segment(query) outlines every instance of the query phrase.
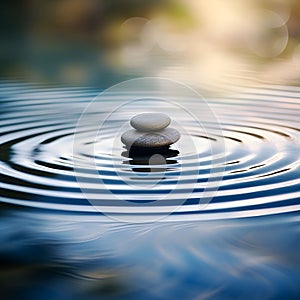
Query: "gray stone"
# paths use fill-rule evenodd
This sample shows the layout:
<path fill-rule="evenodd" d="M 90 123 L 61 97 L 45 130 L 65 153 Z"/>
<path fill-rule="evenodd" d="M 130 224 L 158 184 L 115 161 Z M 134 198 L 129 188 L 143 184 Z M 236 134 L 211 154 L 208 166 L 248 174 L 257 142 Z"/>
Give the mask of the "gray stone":
<path fill-rule="evenodd" d="M 164 129 L 165 128 L 169 125 L 171 121 L 170 117 L 165 114 L 161 113 L 142 113 L 144 114 L 140 114 L 133 117 L 130 122 L 131 126 L 139 131 L 146 132 L 153 132 Z"/>
<path fill-rule="evenodd" d="M 168 146 L 178 141 L 180 137 L 180 133 L 176 129 L 172 128 L 166 128 L 156 132 L 143 132 L 132 129 L 125 132 L 121 137 L 121 141 L 128 147 L 141 147 L 148 148 L 163 147 Z"/>

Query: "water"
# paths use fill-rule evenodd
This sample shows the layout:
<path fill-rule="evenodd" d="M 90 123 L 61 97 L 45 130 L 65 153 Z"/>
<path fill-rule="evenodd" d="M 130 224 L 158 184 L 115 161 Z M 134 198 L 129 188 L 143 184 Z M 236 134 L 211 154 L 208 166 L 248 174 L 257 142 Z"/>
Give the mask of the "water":
<path fill-rule="evenodd" d="M 84 112 L 88 122 L 78 127 L 78 120 L 89 103 L 99 94 L 99 90 L 78 88 L 44 88 L 11 82 L 1 82 L 1 95 L 0 196 L 2 205 L 0 257 L 3 265 L 0 276 L 5 294 L 17 299 L 21 295 L 27 299 L 37 298 L 60 299 L 92 299 L 116 297 L 122 299 L 256 299 L 298 299 L 300 295 L 298 284 L 300 277 L 299 255 L 300 163 L 300 101 L 300 89 L 296 87 L 278 86 L 264 86 L 257 88 L 244 88 L 242 93 L 231 96 L 206 99 L 218 120 L 204 117 L 202 125 L 165 101 L 148 99 L 141 105 L 128 106 L 109 118 L 95 137 L 95 131 L 101 121 L 105 120 L 110 106 L 125 96 L 117 93 L 108 94 L 95 109 Z M 133 113 L 134 106 L 134 112 L 155 110 L 168 111 L 176 125 L 182 125 L 180 142 L 156 156 L 126 151 L 117 137 L 127 128 L 125 124 Z M 188 97 L 180 102 L 195 113 L 205 110 L 196 98 Z M 140 92 L 134 97 L 143 97 Z"/>

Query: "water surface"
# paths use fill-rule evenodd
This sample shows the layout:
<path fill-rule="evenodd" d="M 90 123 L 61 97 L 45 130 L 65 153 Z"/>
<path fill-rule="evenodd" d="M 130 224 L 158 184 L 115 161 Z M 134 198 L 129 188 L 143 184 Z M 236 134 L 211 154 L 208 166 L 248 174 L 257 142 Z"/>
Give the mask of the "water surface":
<path fill-rule="evenodd" d="M 0 276 L 5 296 L 20 300 L 20 295 L 26 299 L 44 298 L 53 299 L 93 299 L 115 297 L 122 299 L 283 299 L 298 299 L 300 295 L 299 283 L 300 275 L 299 260 L 300 152 L 299 88 L 284 86 L 262 86 L 258 88 L 245 88 L 241 94 L 206 99 L 219 122 L 205 121 L 204 127 L 163 101 L 147 100 L 135 110 L 152 111 L 155 103 L 155 109 L 168 112 L 176 122 L 185 125 L 181 144 L 175 145 L 163 154 L 163 160 L 149 166 L 145 157 L 127 153 L 116 137 L 132 114 L 130 110 L 123 110 L 102 129 L 101 136 L 95 139 L 92 126 L 82 127 L 76 132 L 78 120 L 85 108 L 101 92 L 95 89 L 79 88 L 45 88 L 12 82 L 1 82 L 0 196 L 2 209 L 0 258 L 2 263 Z M 93 121 L 100 118 L 113 102 L 122 98 L 123 94 L 110 94 L 88 118 Z M 186 98 L 182 103 L 200 114 L 198 98 Z M 128 218 L 132 221 L 160 221 L 147 223 L 122 223 Z M 209 197 L 207 185 L 213 190 L 213 198 Z M 192 141 L 194 146 L 190 147 L 186 140 Z M 80 183 L 85 182 L 83 193 Z M 76 133 L 76 148 L 73 147 Z M 99 185 L 99 175 L 103 184 Z M 93 200 L 91 204 L 86 197 Z"/>

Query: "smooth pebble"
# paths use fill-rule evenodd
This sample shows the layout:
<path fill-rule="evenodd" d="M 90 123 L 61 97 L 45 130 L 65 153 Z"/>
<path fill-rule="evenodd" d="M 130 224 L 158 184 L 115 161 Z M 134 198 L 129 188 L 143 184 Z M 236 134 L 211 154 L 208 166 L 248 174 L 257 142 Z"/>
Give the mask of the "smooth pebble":
<path fill-rule="evenodd" d="M 180 134 L 176 129 L 172 128 L 166 128 L 156 132 L 141 132 L 133 129 L 125 132 L 121 137 L 121 141 L 127 146 L 150 148 L 161 147 L 169 146 L 179 140 Z"/>
<path fill-rule="evenodd" d="M 142 113 L 144 114 L 140 114 L 133 117 L 130 122 L 131 126 L 139 131 L 146 132 L 153 132 L 161 130 L 165 128 L 169 125 L 171 121 L 170 117 L 165 114 L 161 113 Z"/>

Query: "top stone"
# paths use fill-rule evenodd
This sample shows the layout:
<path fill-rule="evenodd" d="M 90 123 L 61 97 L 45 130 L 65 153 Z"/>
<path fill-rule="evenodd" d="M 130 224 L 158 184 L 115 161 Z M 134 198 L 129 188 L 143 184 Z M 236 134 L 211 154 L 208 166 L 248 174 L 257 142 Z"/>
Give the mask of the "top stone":
<path fill-rule="evenodd" d="M 130 123 L 132 127 L 133 127 L 137 130 L 143 132 L 153 132 L 161 130 L 165 128 L 169 125 L 171 121 L 170 117 L 165 114 L 161 113 L 144 113 L 135 116 L 131 119 Z"/>

